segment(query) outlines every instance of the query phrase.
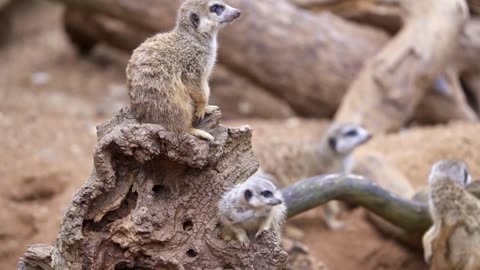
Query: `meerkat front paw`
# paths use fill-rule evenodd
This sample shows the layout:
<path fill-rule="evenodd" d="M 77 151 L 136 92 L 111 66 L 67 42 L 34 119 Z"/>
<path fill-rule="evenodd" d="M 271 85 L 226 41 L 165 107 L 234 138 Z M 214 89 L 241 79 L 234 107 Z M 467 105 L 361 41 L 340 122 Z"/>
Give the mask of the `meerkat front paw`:
<path fill-rule="evenodd" d="M 194 135 L 196 137 L 209 141 L 213 141 L 214 139 L 214 137 L 212 135 L 205 131 L 198 129 L 193 128 L 190 130 L 190 134 Z"/>
<path fill-rule="evenodd" d="M 203 120 L 205 116 L 207 106 L 203 107 L 200 108 L 200 107 L 197 108 L 194 114 L 195 117 L 197 122 L 199 122 Z"/>
<path fill-rule="evenodd" d="M 220 109 L 218 108 L 220 107 L 213 105 L 207 105 L 205 109 L 205 114 L 211 114 Z"/>
<path fill-rule="evenodd" d="M 237 235 L 237 240 L 241 243 L 242 247 L 247 248 L 251 247 L 250 246 L 250 241 L 248 237 L 238 237 Z"/>

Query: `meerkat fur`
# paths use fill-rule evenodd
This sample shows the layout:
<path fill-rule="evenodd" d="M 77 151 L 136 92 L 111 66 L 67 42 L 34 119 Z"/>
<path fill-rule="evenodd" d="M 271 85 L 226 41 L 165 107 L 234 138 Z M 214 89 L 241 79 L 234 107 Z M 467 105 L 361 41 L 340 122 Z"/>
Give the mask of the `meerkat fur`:
<path fill-rule="evenodd" d="M 461 270 L 469 270 L 480 269 L 480 201 L 465 189 L 471 181 L 470 173 L 465 163 L 453 160 L 444 160 L 436 163 L 432 168 L 429 178 L 429 203 L 433 224 L 429 231 L 423 236 L 423 242 L 425 259 L 431 266 L 431 270 L 446 270 L 450 269 Z"/>
<path fill-rule="evenodd" d="M 218 204 L 218 216 L 221 226 L 221 235 L 223 239 L 228 241 L 234 238 L 244 244 L 249 245 L 251 238 L 257 238 L 265 231 L 271 231 L 279 242 L 286 215 L 286 208 L 280 191 L 269 180 L 254 175 L 242 183 L 235 186 L 224 194 Z"/>
<path fill-rule="evenodd" d="M 181 6 L 178 12 L 176 26 L 172 31 L 158 34 L 148 39 L 133 52 L 126 71 L 129 94 L 132 111 L 139 122 L 160 124 L 167 130 L 175 132 L 189 132 L 198 137 L 212 141 L 214 137 L 205 131 L 193 128 L 194 123 L 203 119 L 205 114 L 210 114 L 219 107 L 207 105 L 210 94 L 208 80 L 214 66 L 217 54 L 217 32 L 224 26 L 231 23 L 240 16 L 240 11 L 225 4 L 223 0 L 186 0 Z"/>

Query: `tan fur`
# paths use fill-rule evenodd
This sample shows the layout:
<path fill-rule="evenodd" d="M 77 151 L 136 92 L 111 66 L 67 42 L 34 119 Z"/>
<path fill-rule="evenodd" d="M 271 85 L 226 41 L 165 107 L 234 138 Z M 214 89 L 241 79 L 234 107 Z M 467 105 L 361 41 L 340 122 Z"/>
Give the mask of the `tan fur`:
<path fill-rule="evenodd" d="M 474 196 L 468 192 L 465 188 L 468 183 L 466 175 L 470 178 L 468 170 L 463 162 L 455 161 L 441 161 L 434 166 L 430 175 L 430 194 L 429 201 L 433 222 L 432 228 L 424 235 L 423 242 L 425 255 L 425 259 L 431 263 L 431 269 L 436 270 L 467 270 L 480 269 L 480 201 Z"/>
<path fill-rule="evenodd" d="M 176 28 L 169 32 L 158 34 L 148 39 L 133 52 L 127 68 L 127 82 L 132 109 L 139 122 L 160 124 L 168 130 L 175 132 L 189 132 L 202 138 L 213 139 L 210 134 L 196 130 L 192 127 L 195 122 L 202 119 L 206 112 L 211 112 L 215 107 L 207 106 L 210 93 L 208 82 L 209 77 L 215 63 L 217 47 L 216 43 L 217 33 L 220 28 L 227 23 L 231 22 L 239 16 L 239 11 L 224 4 L 223 0 L 188 0 L 183 3 L 178 12 Z M 209 9 L 215 4 L 225 6 L 225 10 L 220 16 Z M 198 25 L 192 19 L 192 14 L 198 15 Z"/>

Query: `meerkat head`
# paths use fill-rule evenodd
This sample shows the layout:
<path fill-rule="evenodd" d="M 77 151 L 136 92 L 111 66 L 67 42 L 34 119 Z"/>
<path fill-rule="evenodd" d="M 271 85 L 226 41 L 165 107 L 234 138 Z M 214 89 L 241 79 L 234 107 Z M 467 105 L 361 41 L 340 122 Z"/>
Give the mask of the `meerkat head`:
<path fill-rule="evenodd" d="M 446 181 L 453 182 L 461 187 L 465 187 L 472 182 L 471 175 L 467 166 L 464 162 L 455 160 L 443 160 L 434 164 L 431 170 L 429 177 L 429 184 L 431 185 L 435 183 Z"/>
<path fill-rule="evenodd" d="M 254 175 L 247 180 L 242 186 L 243 186 L 242 192 L 244 201 L 251 207 L 255 209 L 260 209 L 271 208 L 275 206 L 283 203 L 282 195 L 277 189 L 273 183 L 268 180 Z"/>
<path fill-rule="evenodd" d="M 240 16 L 241 11 L 228 5 L 222 0 L 186 0 L 179 9 L 177 17 L 177 27 L 192 34 L 199 34 L 207 37 L 211 37 L 222 27 L 231 23 Z"/>
<path fill-rule="evenodd" d="M 338 154 L 343 155 L 347 155 L 351 153 L 355 148 L 367 142 L 372 136 L 367 130 L 358 125 L 354 124 L 347 123 L 345 124 L 336 124 L 331 127 L 327 132 L 327 139 L 328 145 L 332 151 Z"/>

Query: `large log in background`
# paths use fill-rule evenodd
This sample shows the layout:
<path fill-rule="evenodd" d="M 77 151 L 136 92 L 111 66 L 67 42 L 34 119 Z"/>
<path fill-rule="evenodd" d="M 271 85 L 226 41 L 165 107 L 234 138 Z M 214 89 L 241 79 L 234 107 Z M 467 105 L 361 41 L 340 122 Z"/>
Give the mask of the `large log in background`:
<path fill-rule="evenodd" d="M 281 99 L 286 96 L 272 96 L 277 91 L 259 85 L 259 81 L 251 78 L 228 65 L 220 64 L 211 79 L 213 89 L 212 102 L 221 105 L 227 119 L 240 116 L 245 117 L 280 118 L 289 117 L 295 114 L 287 103 Z M 76 8 L 68 8 L 66 14 L 67 33 L 81 49 L 84 44 L 77 38 L 83 36 L 83 42 L 87 41 L 86 47 L 90 48 L 97 42 L 105 42 L 109 44 L 129 51 L 154 32 L 138 26 L 142 23 L 134 24 L 127 22 L 133 18 L 124 18 L 122 8 L 127 9 L 132 7 L 114 7 L 121 10 L 111 13 L 123 18 L 121 20 L 88 11 L 88 7 L 83 6 Z M 453 78 L 451 69 L 437 79 L 436 86 L 441 85 L 441 90 L 434 86 L 423 98 L 414 115 L 413 120 L 426 123 L 443 123 L 453 120 L 477 121 L 477 116 L 467 103 L 463 88 L 459 87 L 460 83 L 459 78 Z M 310 33 L 310 35 L 323 35 L 308 25 L 300 25 L 304 28 L 285 29 L 285 33 L 294 31 Z M 344 95 L 351 78 L 334 90 L 323 90 L 340 97 Z M 303 80 L 287 81 L 291 88 L 287 91 L 291 95 L 297 95 L 297 88 L 302 89 Z M 297 63 L 300 67 L 305 57 L 296 57 L 297 50 L 289 55 L 288 63 Z M 363 59 L 358 60 L 359 55 L 345 55 L 341 57 L 345 61 L 366 61 L 370 55 L 365 55 Z M 232 42 L 224 51 L 231 52 L 243 51 L 244 47 Z M 392 5 L 392 11 L 388 15 L 400 20 L 401 9 Z M 376 12 L 386 10 L 383 6 L 384 2 L 376 2 L 377 6 L 370 4 L 370 9 Z M 327 100 L 330 102 L 329 108 L 337 108 L 339 100 L 336 98 Z M 323 84 L 327 76 L 313 76 L 317 84 Z M 359 5 L 359 17 L 368 17 L 363 6 Z M 336 75 L 349 72 L 338 69 L 327 71 Z M 298 96 L 307 96 L 318 95 L 316 88 L 312 93 L 299 93 Z M 361 65 L 342 65 L 348 68 L 355 67 L 355 73 L 361 69 Z M 335 26 L 331 30 L 332 35 L 335 31 L 340 31 L 344 28 Z M 277 83 L 278 77 L 262 78 Z M 260 21 L 268 21 L 272 18 L 267 14 L 262 14 L 265 18 Z M 265 54 L 270 60 L 276 57 L 268 56 L 271 52 L 265 50 Z M 310 100 L 305 98 L 303 101 L 298 100 L 299 104 L 304 104 Z M 102 10 L 102 2 L 100 2 L 96 10 Z M 377 48 L 381 46 L 383 41 L 378 40 Z M 471 38 L 466 44 L 471 47 L 472 43 Z M 250 67 L 248 62 L 244 61 L 242 65 Z M 161 21 L 166 21 L 165 17 L 157 19 Z M 296 69 L 290 69 L 290 72 L 296 73 Z M 356 10 L 347 4 L 350 10 Z M 169 19 L 175 20 L 172 14 Z M 358 0 L 351 2 L 356 3 L 362 1 Z M 230 31 L 229 31 L 224 35 L 229 36 Z M 293 11 L 297 8 L 290 6 Z M 251 35 L 246 29 L 247 36 Z M 263 36 L 260 36 L 259 40 L 263 40 Z M 85 34 L 91 37 L 86 39 Z M 310 76 L 306 71 L 305 76 Z M 258 48 L 252 48 L 252 52 Z M 162 25 L 162 29 L 167 27 Z M 473 62 L 470 57 L 469 62 Z M 356 38 L 355 34 L 352 38 Z"/>
<path fill-rule="evenodd" d="M 474 83 L 480 75 L 478 66 L 480 62 L 478 58 L 480 54 L 479 47 L 480 47 L 478 19 L 474 18 L 468 21 L 461 34 L 459 47 L 454 58 L 440 77 L 435 82 L 433 88 L 429 90 L 418 106 L 413 120 L 428 123 L 442 123 L 455 120 L 478 121 L 478 86 Z M 403 19 L 407 14 L 398 1 L 380 0 L 289 0 L 299 7 L 314 12 L 331 12 L 346 19 L 382 29 L 394 34 L 401 29 Z M 467 1 L 472 14 L 478 14 L 478 0 Z M 417 31 L 422 32 L 423 28 Z"/>
<path fill-rule="evenodd" d="M 395 131 L 401 128 L 413 115 L 417 107 L 435 80 L 446 68 L 447 63 L 451 62 L 455 54 L 458 44 L 458 39 L 468 16 L 467 6 L 465 0 L 442 0 L 414 1 L 405 0 L 401 1 L 389 1 L 398 4 L 404 11 L 404 26 L 382 51 L 368 62 L 350 87 L 335 117 L 337 122 L 352 122 L 360 124 L 372 132 L 380 132 Z"/>
<path fill-rule="evenodd" d="M 231 119 L 241 117 L 276 118 L 287 118 L 296 115 L 288 104 L 252 82 L 247 78 L 236 73 L 228 69 L 225 65 L 219 64 L 215 68 L 210 80 L 212 91 L 211 104 L 219 105 L 222 109 L 222 115 L 224 119 Z M 79 9 L 67 8 L 64 14 L 65 28 L 66 32 L 81 54 L 86 54 L 94 47 L 96 43 L 106 43 L 126 51 L 130 53 L 134 49 L 153 33 L 140 28 L 136 28 L 122 22 L 103 15 L 90 12 L 86 12 Z"/>
<path fill-rule="evenodd" d="M 326 117 L 334 114 L 349 84 L 362 66 L 364 61 L 375 54 L 388 39 L 387 34 L 382 31 L 348 22 L 331 14 L 316 15 L 299 9 L 285 0 L 267 0 L 261 1 L 239 0 L 230 0 L 230 4 L 242 10 L 242 19 L 223 30 L 220 35 L 219 62 L 238 74 L 244 76 L 257 85 L 289 104 L 298 115 L 303 116 Z M 104 14 L 151 33 L 169 30 L 173 27 L 177 9 L 181 2 L 180 0 L 140 0 L 132 2 L 117 0 L 57 0 L 70 6 L 89 12 Z"/>

